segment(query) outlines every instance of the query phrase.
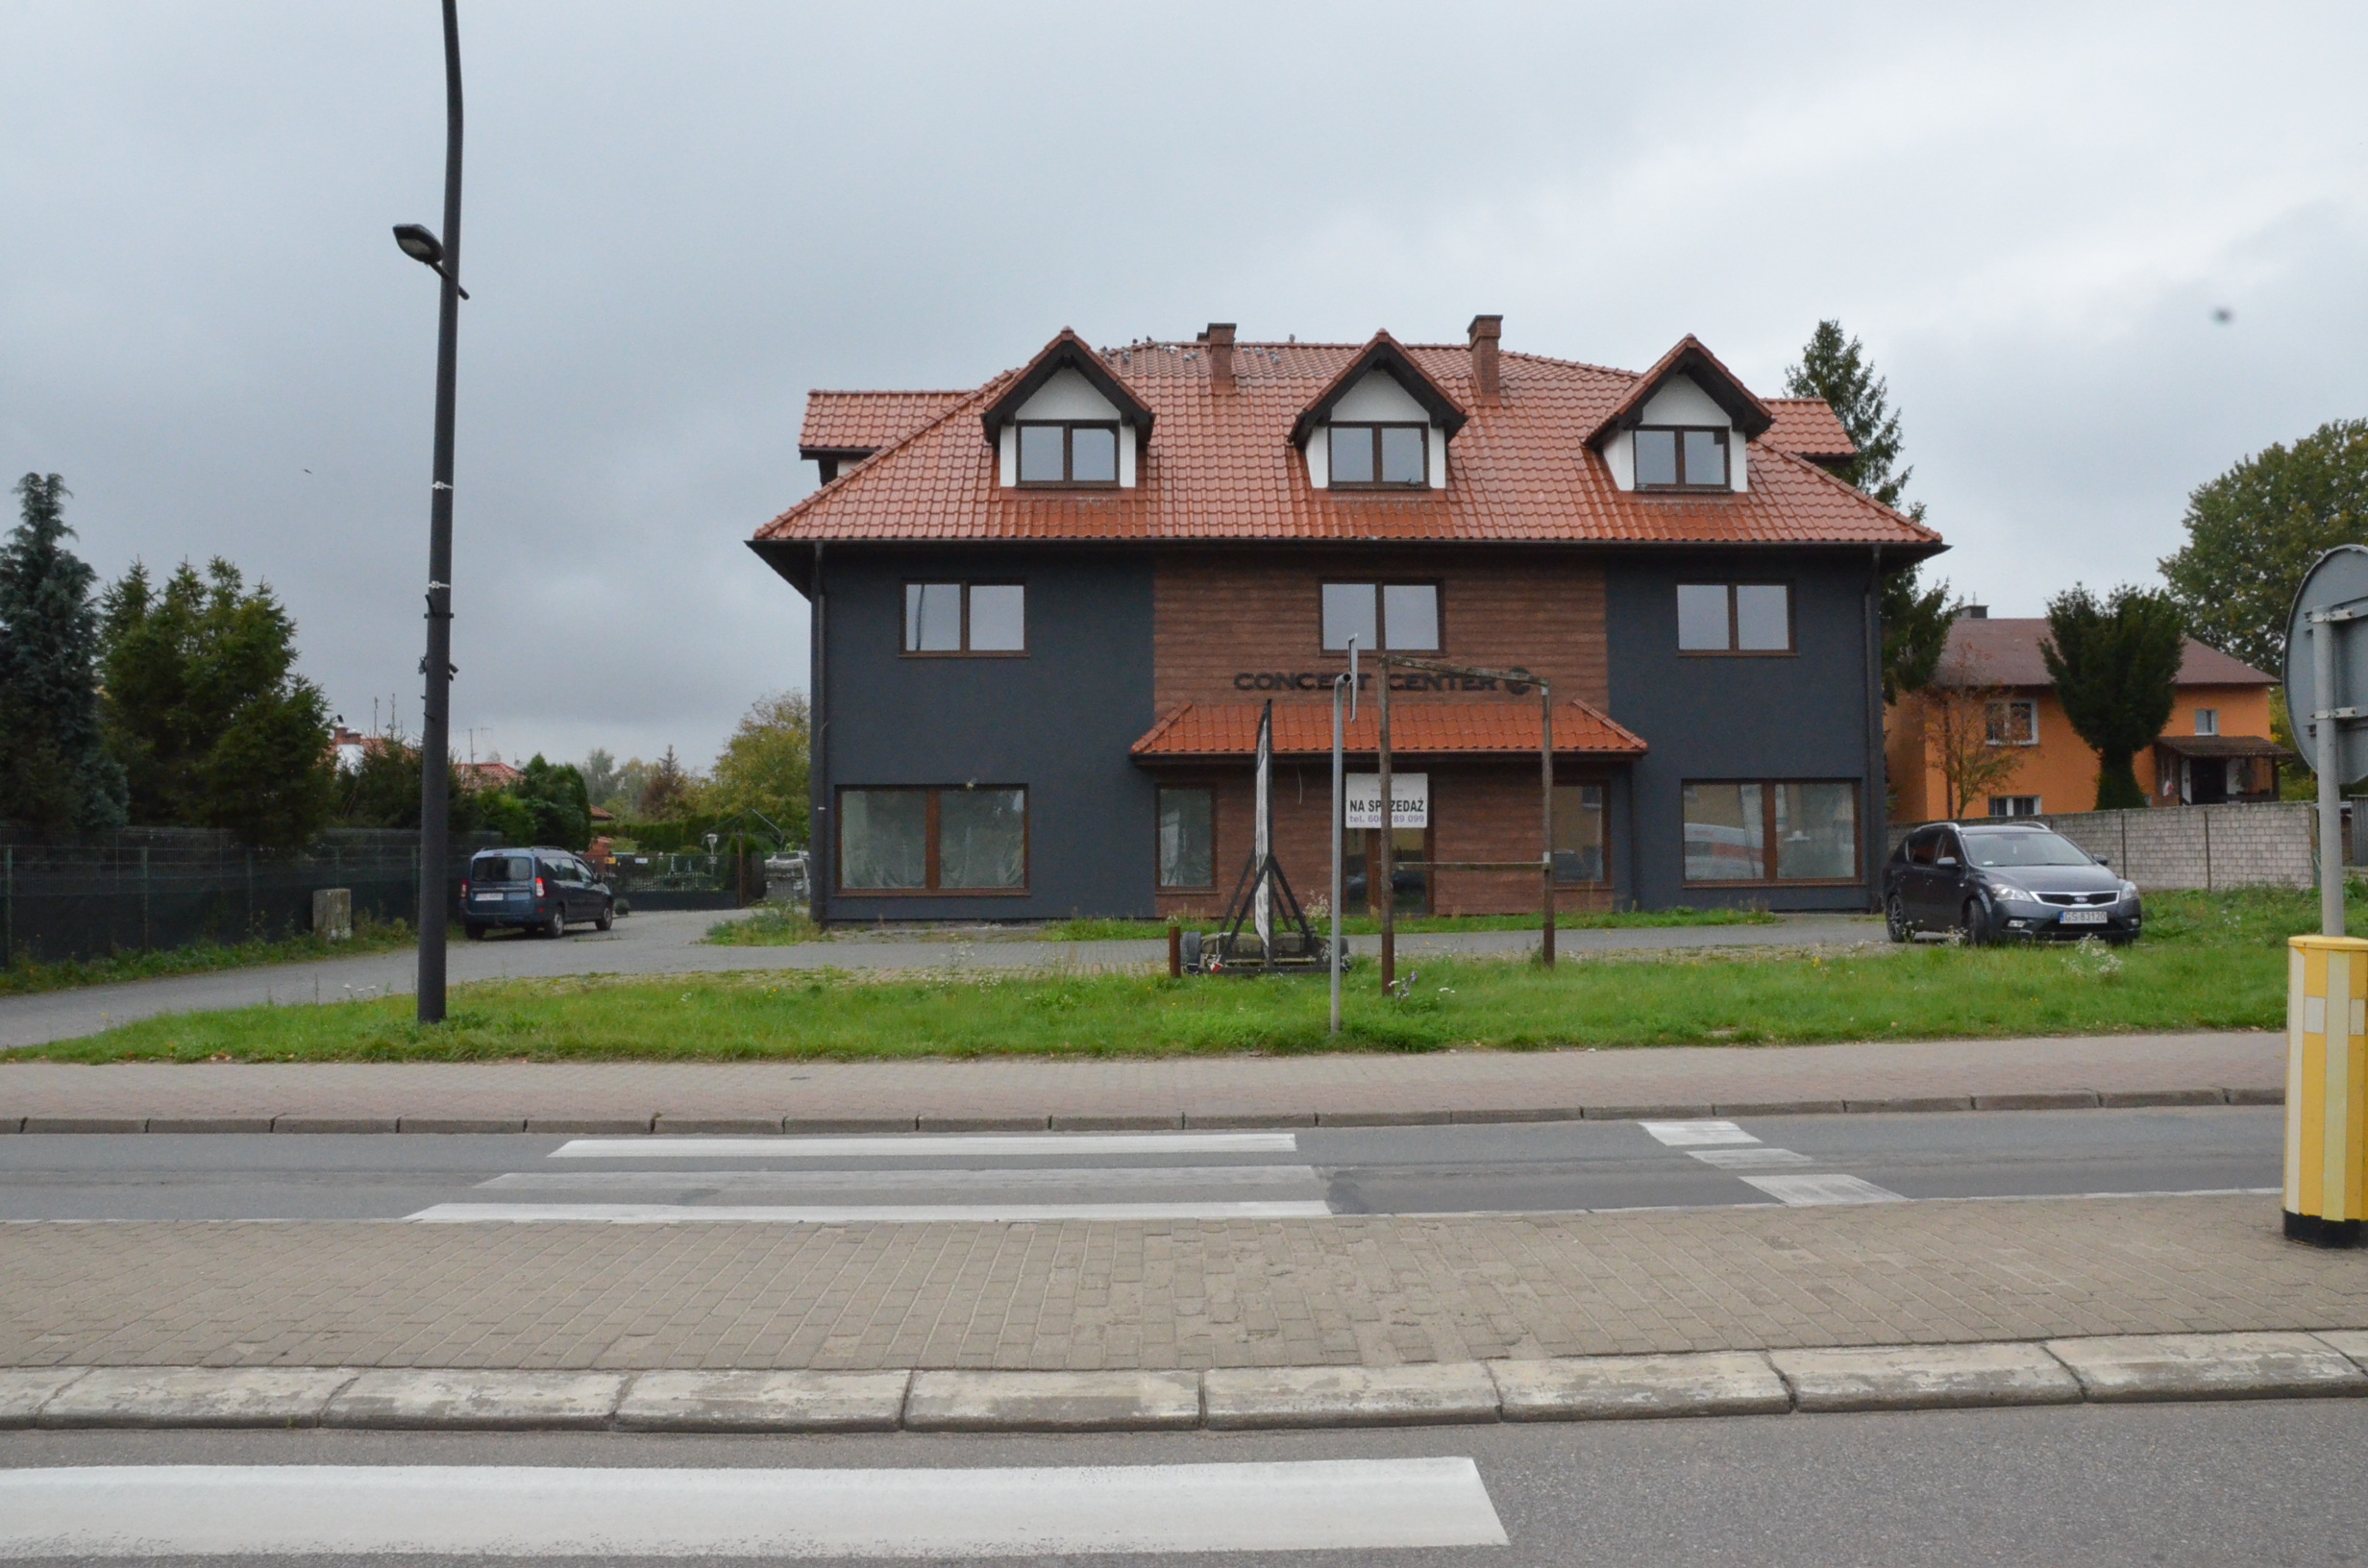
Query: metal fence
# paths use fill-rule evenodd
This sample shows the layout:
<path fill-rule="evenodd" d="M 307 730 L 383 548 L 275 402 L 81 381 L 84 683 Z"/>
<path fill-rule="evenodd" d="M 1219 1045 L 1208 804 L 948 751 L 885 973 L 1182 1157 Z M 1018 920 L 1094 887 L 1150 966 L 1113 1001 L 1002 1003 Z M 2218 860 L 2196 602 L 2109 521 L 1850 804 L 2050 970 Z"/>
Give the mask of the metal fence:
<path fill-rule="evenodd" d="M 764 895 L 764 867 L 760 858 L 726 853 L 621 852 L 614 855 L 606 870 L 611 888 L 629 908 L 644 910 L 738 908 Z"/>
<path fill-rule="evenodd" d="M 325 888 L 351 889 L 355 915 L 388 919 L 415 917 L 421 872 L 416 831 L 333 829 L 304 852 L 277 853 L 245 849 L 227 833 L 178 829 L 133 829 L 84 839 L 39 837 L 0 827 L 0 964 L 94 958 L 115 953 L 291 936 L 310 929 L 312 893 Z M 444 878 L 451 897 L 472 853 L 499 842 L 491 835 L 456 835 Z"/>

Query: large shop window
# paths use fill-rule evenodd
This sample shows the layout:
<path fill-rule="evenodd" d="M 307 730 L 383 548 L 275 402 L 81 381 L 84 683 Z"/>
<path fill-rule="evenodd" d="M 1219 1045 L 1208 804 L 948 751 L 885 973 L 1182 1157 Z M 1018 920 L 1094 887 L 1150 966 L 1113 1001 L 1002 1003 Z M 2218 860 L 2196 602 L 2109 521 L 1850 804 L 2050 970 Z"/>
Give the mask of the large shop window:
<path fill-rule="evenodd" d="M 1322 649 L 1327 651 L 1344 651 L 1352 635 L 1363 652 L 1383 649 L 1400 651 L 1436 651 L 1441 648 L 1439 587 L 1436 583 L 1324 583 L 1321 588 Z"/>
<path fill-rule="evenodd" d="M 1328 483 L 1333 488 L 1419 488 L 1427 485 L 1428 426 L 1409 424 L 1336 424 L 1329 427 Z"/>
<path fill-rule="evenodd" d="M 1196 787 L 1162 787 L 1158 792 L 1158 885 L 1163 889 L 1203 890 L 1214 886 L 1214 796 L 1211 789 Z"/>
<path fill-rule="evenodd" d="M 1677 585 L 1678 645 L 1681 653 L 1780 653 L 1792 651 L 1793 640 L 1788 587 L 1782 583 L 1697 583 Z"/>
<path fill-rule="evenodd" d="M 1026 651 L 1024 585 L 1010 583 L 906 582 L 903 651 L 909 654 L 1013 654 Z"/>
<path fill-rule="evenodd" d="M 1116 487 L 1119 482 L 1119 427 L 1111 423 L 1028 423 L 1017 425 L 1019 484 L 1082 487 Z"/>
<path fill-rule="evenodd" d="M 1008 893 L 1025 890 L 1028 850 L 1026 791 L 1020 787 L 851 788 L 840 791 L 840 888 L 848 892 L 892 892 Z"/>
<path fill-rule="evenodd" d="M 1553 799 L 1553 863 L 1556 883 L 1590 884 L 1605 882 L 1605 790 L 1601 784 L 1555 785 Z"/>
<path fill-rule="evenodd" d="M 1853 782 L 1702 782 L 1683 785 L 1685 881 L 1691 884 L 1857 881 L 1860 877 L 1857 788 Z"/>

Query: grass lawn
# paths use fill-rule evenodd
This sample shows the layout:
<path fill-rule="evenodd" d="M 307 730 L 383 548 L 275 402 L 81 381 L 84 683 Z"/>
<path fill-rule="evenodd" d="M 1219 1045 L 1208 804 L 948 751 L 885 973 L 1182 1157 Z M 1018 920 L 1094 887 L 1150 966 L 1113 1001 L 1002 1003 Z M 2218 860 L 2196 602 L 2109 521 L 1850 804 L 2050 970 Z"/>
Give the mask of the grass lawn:
<path fill-rule="evenodd" d="M 852 975 L 838 971 L 490 982 L 456 989 L 450 1023 L 422 1031 L 403 998 L 160 1017 L 83 1040 L 8 1054 L 60 1060 L 513 1060 L 974 1057 L 999 1055 L 1149 1056 L 1203 1053 L 1782 1042 L 2276 1027 L 2284 1010 L 2283 937 L 2315 925 L 2312 894 L 2164 894 L 2149 902 L 2154 931 L 2135 947 L 1963 948 L 1937 944 L 1804 955 L 1710 951 L 1620 955 L 1542 968 L 1529 962 L 1422 960 L 1406 1000 L 1381 997 L 1370 963 L 1351 972 L 1344 1036 L 1325 1034 L 1325 988 L 1317 980 L 1170 979 L 1141 974 L 1073 976 L 989 971 Z"/>
<path fill-rule="evenodd" d="M 121 982 L 367 954 L 411 945 L 416 940 L 411 924 L 404 920 L 382 921 L 358 914 L 352 940 L 333 943 L 310 935 L 225 945 L 209 943 L 140 953 L 122 953 L 100 959 L 41 964 L 28 961 L 0 969 L 0 996 L 57 991 Z"/>

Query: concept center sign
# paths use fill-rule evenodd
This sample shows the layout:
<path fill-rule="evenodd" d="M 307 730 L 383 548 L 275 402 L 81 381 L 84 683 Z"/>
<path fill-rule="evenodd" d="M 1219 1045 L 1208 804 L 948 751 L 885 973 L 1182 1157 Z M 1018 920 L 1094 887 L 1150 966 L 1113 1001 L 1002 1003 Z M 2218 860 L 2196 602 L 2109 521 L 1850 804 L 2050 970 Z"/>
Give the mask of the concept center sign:
<path fill-rule="evenodd" d="M 1344 829 L 1378 828 L 1382 825 L 1379 773 L 1350 773 L 1345 776 L 1344 825 Z M 1426 828 L 1428 824 L 1428 776 L 1426 772 L 1393 772 L 1393 826 L 1398 828 Z"/>

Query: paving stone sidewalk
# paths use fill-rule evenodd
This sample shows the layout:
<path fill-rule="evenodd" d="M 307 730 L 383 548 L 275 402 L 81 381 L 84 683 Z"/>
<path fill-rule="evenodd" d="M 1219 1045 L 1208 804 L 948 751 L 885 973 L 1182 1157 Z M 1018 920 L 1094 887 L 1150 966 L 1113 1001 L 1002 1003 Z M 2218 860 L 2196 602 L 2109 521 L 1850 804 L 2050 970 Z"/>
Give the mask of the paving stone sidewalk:
<path fill-rule="evenodd" d="M 249 1130 L 874 1130 L 1463 1120 L 1860 1109 L 2133 1103 L 2177 1096 L 2259 1101 L 2282 1093 L 2286 1066 L 2282 1034 L 2253 1032 L 1766 1047 L 1671 1047 L 1549 1051 L 1113 1060 L 826 1063 L 71 1065 L 0 1058 L 0 1131 L 71 1127 L 162 1130 L 205 1123 Z"/>
<path fill-rule="evenodd" d="M 2274 1197 L 2201 1197 L 1923 1203 L 1812 1210 L 1735 1208 L 1557 1216 L 938 1225 L 414 1226 L 398 1223 L 24 1223 L 0 1226 L 0 1366 L 170 1365 L 599 1369 L 725 1368 L 1199 1369 L 1235 1366 L 1351 1366 L 1713 1350 L 1951 1343 L 2126 1334 L 2368 1328 L 2368 1254 L 2306 1249 L 2282 1239 Z"/>

